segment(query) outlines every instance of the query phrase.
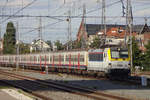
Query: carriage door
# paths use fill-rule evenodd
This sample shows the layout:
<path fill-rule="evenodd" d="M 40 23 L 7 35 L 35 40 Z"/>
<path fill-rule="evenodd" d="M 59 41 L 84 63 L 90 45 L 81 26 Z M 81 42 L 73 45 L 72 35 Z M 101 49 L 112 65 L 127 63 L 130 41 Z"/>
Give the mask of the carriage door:
<path fill-rule="evenodd" d="M 103 58 L 104 62 L 103 60 L 103 67 L 106 68 L 108 64 L 109 61 L 108 56 L 108 52 L 107 51 L 109 50 L 105 49 L 104 51 Z"/>

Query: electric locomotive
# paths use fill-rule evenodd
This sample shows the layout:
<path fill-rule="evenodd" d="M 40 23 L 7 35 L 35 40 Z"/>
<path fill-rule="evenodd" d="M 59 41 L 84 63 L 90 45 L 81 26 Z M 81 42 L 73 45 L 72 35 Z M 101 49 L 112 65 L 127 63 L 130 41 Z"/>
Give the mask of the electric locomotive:
<path fill-rule="evenodd" d="M 93 70 L 97 72 L 97 73 L 102 72 L 103 72 L 108 75 L 113 76 L 128 76 L 130 73 L 130 58 L 128 53 L 128 49 L 114 48 L 107 48 L 103 49 L 95 50 L 90 50 L 89 53 L 88 67 L 87 69 L 92 71 Z"/>

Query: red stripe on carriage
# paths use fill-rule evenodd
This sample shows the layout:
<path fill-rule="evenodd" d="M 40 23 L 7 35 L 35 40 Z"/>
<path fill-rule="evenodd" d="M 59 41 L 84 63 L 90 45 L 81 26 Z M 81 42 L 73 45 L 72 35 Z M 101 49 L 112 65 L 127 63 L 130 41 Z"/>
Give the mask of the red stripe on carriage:
<path fill-rule="evenodd" d="M 53 54 L 53 61 L 52 65 L 54 68 L 54 60 L 55 56 Z"/>
<path fill-rule="evenodd" d="M 69 69 L 71 69 L 71 53 L 69 56 Z"/>
<path fill-rule="evenodd" d="M 45 66 L 46 68 L 46 63 L 47 59 L 46 58 L 46 54 L 45 57 Z"/>
<path fill-rule="evenodd" d="M 41 67 L 41 55 L 40 57 L 40 69 Z"/>
<path fill-rule="evenodd" d="M 35 55 L 34 57 L 34 65 L 35 63 Z"/>
<path fill-rule="evenodd" d="M 29 57 L 30 59 L 30 63 L 29 63 L 31 67 L 31 56 Z"/>
<path fill-rule="evenodd" d="M 80 53 L 78 53 L 78 69 L 80 69 Z"/>
<path fill-rule="evenodd" d="M 61 55 L 59 55 L 59 66 L 61 66 Z"/>

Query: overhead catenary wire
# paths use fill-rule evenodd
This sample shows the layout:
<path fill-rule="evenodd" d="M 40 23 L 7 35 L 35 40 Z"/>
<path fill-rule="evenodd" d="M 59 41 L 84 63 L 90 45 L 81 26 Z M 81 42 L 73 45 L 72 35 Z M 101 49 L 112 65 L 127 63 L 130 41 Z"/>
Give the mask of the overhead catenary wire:
<path fill-rule="evenodd" d="M 3 12 L 5 9 L 8 3 L 8 0 L 6 0 L 5 4 L 4 5 L 1 9 L 1 13 L 3 14 Z"/>
<path fill-rule="evenodd" d="M 59 23 L 67 20 L 59 20 L 60 21 L 54 22 L 54 23 L 48 24 L 44 26 L 41 26 L 42 28 L 57 24 Z M 109 7 L 116 4 L 116 3 L 120 3 L 120 0 L 116 2 L 106 5 L 106 7 Z M 96 10 L 102 9 L 102 8 L 99 8 L 91 11 L 89 11 L 86 14 L 89 13 L 96 11 Z M 37 29 L 33 29 L 33 30 L 28 31 L 24 33 L 30 33 L 37 30 Z M 57 16 L 57 17 L 64 17 L 64 18 L 67 18 L 68 16 Z M 82 14 L 79 14 L 78 17 L 81 17 L 82 18 L 83 16 L 81 16 Z M 37 17 L 42 17 L 42 16 L 37 16 Z M 56 17 L 56 16 L 52 16 L 52 17 Z M 69 17 L 74 18 L 72 16 Z M 46 17 L 46 16 L 43 16 L 43 17 Z M 77 19 L 77 16 L 76 16 Z M 28 15 L 27 16 L 28 16 Z M 23 16 L 22 16 L 23 17 Z M 48 16 L 47 16 L 48 17 Z M 91 17 L 92 17 L 92 16 Z M 75 17 L 74 17 L 75 18 Z M 99 18 L 100 18 L 100 17 Z"/>
<path fill-rule="evenodd" d="M 36 16 L 30 15 L 32 16 L 28 15 L 15 15 L 11 16 L 11 18 L 24 17 L 29 17 L 27 18 L 32 17 L 39 17 L 52 18 L 58 20 L 57 22 L 51 23 L 40 27 L 43 27 L 41 28 L 48 27 L 55 25 L 64 21 L 66 21 L 66 19 L 68 16 Z M 106 5 L 106 7 L 110 7 L 117 4 L 118 3 L 120 3 L 120 0 L 117 1 L 110 4 Z M 106 18 L 112 18 L 110 19 L 117 18 L 124 18 L 121 16 L 106 16 Z M 102 8 L 100 7 L 98 8 L 93 10 L 87 11 L 87 14 L 94 12 Z M 84 16 L 87 18 L 102 18 L 99 16 Z M 72 18 L 82 18 L 81 14 L 77 16 L 70 16 Z M 32 32 L 38 29 L 36 28 L 34 28 L 34 29 L 27 32 L 28 34 L 28 32 Z M 144 18 L 142 17 L 133 17 L 136 18 Z M 9 17 L 9 15 L 6 15 L 6 17 Z M 5 15 L 1 15 L 4 17 L 5 17 Z M 146 17 L 149 18 L 150 18 L 150 17 Z"/>
<path fill-rule="evenodd" d="M 42 26 L 42 28 L 49 27 L 52 25 L 55 25 L 61 22 L 62 22 L 67 20 L 59 20 L 59 21 L 49 24 Z M 110 4 L 106 5 L 106 7 L 110 7 L 114 5 L 117 5 L 115 4 L 122 2 L 119 0 Z M 116 17 L 121 18 L 125 18 L 122 16 L 106 16 L 106 18 L 118 18 Z M 89 10 L 91 11 L 86 12 L 86 14 L 94 12 L 100 9 L 102 9 L 101 6 L 100 8 L 93 10 Z M 81 18 L 84 16 L 80 16 L 83 14 L 79 14 L 78 16 L 69 16 L 72 18 Z M 99 16 L 86 16 L 86 18 L 102 18 Z M 65 18 L 69 17 L 67 16 L 51 16 L 52 17 Z M 38 29 L 34 29 L 26 32 L 24 33 L 30 33 L 37 30 Z M 48 19 L 49 16 L 35 16 L 38 17 L 47 17 Z M 145 18 L 143 17 L 133 17 L 136 18 Z M 28 16 L 31 17 L 35 17 L 33 16 Z M 150 17 L 146 17 L 149 19 Z"/>
<path fill-rule="evenodd" d="M 10 19 L 11 17 L 16 15 L 26 8 L 28 7 L 37 1 L 38 0 L 35 0 L 31 2 L 24 7 L 20 9 L 13 14 L 9 16 L 7 16 L 9 17 L 1 21 L 1 24 Z"/>
<path fill-rule="evenodd" d="M 32 15 L 15 15 L 11 17 L 14 18 L 23 18 L 21 17 L 30 18 L 41 18 L 39 17 L 43 18 L 47 18 L 54 19 L 61 21 L 67 21 L 65 19 L 69 17 L 67 16 L 38 16 L 34 15 L 36 16 Z M 106 18 L 124 18 L 124 16 L 106 16 Z M 102 16 L 85 16 L 85 18 L 102 18 Z M 72 18 L 83 18 L 83 16 L 69 16 Z M 144 17 L 145 19 L 145 17 L 139 16 L 134 16 L 134 18 L 143 19 Z M 8 17 L 11 15 L 0 15 L 0 17 Z M 146 18 L 148 18 L 149 20 L 150 16 L 147 16 Z M 59 19 L 58 20 L 58 18 L 59 18 Z M 60 18 L 61 18 L 61 19 L 60 20 Z"/>

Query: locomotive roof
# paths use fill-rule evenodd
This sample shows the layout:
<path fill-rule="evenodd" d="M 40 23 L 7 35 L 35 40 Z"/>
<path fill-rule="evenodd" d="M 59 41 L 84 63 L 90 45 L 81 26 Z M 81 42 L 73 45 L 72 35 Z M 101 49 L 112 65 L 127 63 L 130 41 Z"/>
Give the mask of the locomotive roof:
<path fill-rule="evenodd" d="M 105 50 L 103 49 L 92 49 L 88 50 L 88 52 L 103 52 Z"/>

